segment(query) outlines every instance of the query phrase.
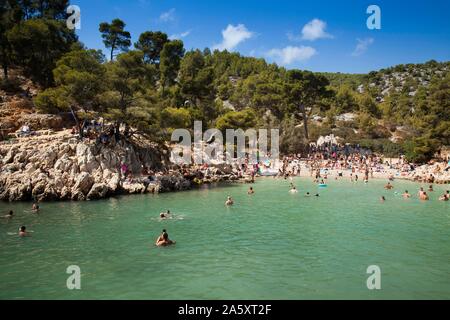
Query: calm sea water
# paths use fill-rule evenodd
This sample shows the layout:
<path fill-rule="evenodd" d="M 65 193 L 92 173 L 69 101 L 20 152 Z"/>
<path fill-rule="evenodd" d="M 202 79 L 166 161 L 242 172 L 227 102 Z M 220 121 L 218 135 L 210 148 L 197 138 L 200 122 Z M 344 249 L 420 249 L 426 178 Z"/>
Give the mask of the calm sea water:
<path fill-rule="evenodd" d="M 40 215 L 30 214 L 30 204 L 14 204 L 0 203 L 0 213 L 13 208 L 17 216 L 10 221 L 0 219 L 0 299 L 420 299 L 450 299 L 450 204 L 436 201 L 445 188 L 439 186 L 431 195 L 432 201 L 424 203 L 416 199 L 404 200 L 398 193 L 407 189 L 416 196 L 419 185 L 407 182 L 395 181 L 396 191 L 383 191 L 384 181 L 371 181 L 369 185 L 344 181 L 330 181 L 328 189 L 319 189 L 308 179 L 294 180 L 301 192 L 296 195 L 289 194 L 289 181 L 268 178 L 257 181 L 254 196 L 247 196 L 247 185 L 237 185 L 170 194 L 120 197 L 97 202 L 73 203 L 44 203 Z M 382 271 L 381 291 L 367 290 L 367 267 L 378 264 Z M 68 291 L 66 267 L 77 264 L 81 269 L 81 290 Z M 156 248 L 153 244 L 164 227 L 178 244 L 170 248 Z M 19 225 L 25 225 L 33 232 L 30 238 L 21 239 L 16 235 Z M 157 214 L 169 208 L 176 216 L 175 220 L 160 221 Z M 223 206 L 228 194 L 236 199 L 236 205 L 230 209 Z M 302 195 L 307 191 L 321 194 L 321 198 L 306 198 Z M 384 204 L 378 200 L 382 194 L 388 199 Z"/>

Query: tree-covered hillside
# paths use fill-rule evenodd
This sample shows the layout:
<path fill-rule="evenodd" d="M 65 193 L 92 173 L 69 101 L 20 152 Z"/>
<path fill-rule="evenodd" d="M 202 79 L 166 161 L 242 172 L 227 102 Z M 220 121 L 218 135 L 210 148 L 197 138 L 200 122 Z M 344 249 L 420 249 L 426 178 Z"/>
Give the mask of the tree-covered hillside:
<path fill-rule="evenodd" d="M 116 124 L 117 129 L 124 123 L 160 141 L 168 140 L 174 128 L 193 128 L 193 120 L 202 120 L 205 127 L 216 127 L 222 130 L 229 128 L 280 128 L 282 152 L 300 152 L 321 135 L 334 134 L 346 142 L 362 144 L 380 152 L 394 154 L 405 153 L 412 161 L 427 161 L 443 145 L 450 145 L 450 118 L 449 114 L 450 88 L 449 62 L 441 63 L 433 61 L 417 65 L 403 65 L 363 75 L 320 73 L 298 70 L 288 70 L 263 60 L 225 51 L 195 50 L 186 52 L 182 41 L 169 39 L 164 32 L 143 30 L 137 43 L 133 44 L 125 22 L 117 19 L 100 23 L 98 36 L 103 39 L 108 58 L 101 52 L 86 48 L 65 25 L 67 1 L 6 0 L 1 8 L 0 38 L 1 42 L 0 62 L 3 69 L 3 87 L 9 87 L 14 80 L 7 75 L 10 68 L 17 68 L 44 89 L 34 100 L 37 111 L 44 113 L 74 112 L 80 119 L 102 117 Z"/>

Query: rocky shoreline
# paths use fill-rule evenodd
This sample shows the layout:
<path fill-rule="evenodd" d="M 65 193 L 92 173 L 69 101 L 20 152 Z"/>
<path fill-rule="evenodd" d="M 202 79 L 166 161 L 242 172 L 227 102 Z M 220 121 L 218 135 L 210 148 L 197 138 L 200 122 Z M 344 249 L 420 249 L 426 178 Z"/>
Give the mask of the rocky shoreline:
<path fill-rule="evenodd" d="M 188 190 L 200 184 L 224 181 L 233 181 L 240 180 L 230 171 L 223 168 L 210 168 L 210 175 L 196 178 L 195 172 L 188 175 L 181 173 L 178 169 L 170 170 L 169 153 L 142 137 L 138 137 L 132 140 L 124 138 L 104 144 L 87 140 L 81 141 L 67 131 L 56 133 L 49 133 L 35 137 L 21 138 L 13 143 L 0 143 L 0 201 L 54 201 L 65 200 L 80 201 L 101 199 L 116 195 L 158 193 Z M 127 174 L 122 171 L 121 166 L 126 162 Z M 143 171 L 151 172 L 145 175 Z"/>

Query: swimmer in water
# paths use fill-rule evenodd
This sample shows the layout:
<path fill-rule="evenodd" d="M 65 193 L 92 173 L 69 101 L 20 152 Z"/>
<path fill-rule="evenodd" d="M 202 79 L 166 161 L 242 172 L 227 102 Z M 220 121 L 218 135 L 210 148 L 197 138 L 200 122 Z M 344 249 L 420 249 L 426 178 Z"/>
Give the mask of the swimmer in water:
<path fill-rule="evenodd" d="M 31 235 L 26 231 L 26 227 L 24 226 L 23 226 L 19 228 L 19 236 L 22 237 L 28 237 Z"/>
<path fill-rule="evenodd" d="M 320 195 L 318 194 L 316 194 L 315 197 L 320 197 Z"/>
<path fill-rule="evenodd" d="M 155 245 L 159 247 L 168 246 L 176 244 L 176 242 L 169 239 L 169 236 L 166 230 L 164 228 L 162 235 L 158 237 L 157 241 L 156 241 Z"/>
<path fill-rule="evenodd" d="M 439 199 L 439 201 L 450 201 L 450 191 L 448 190 L 447 189 L 446 193 L 443 194 Z"/>
<path fill-rule="evenodd" d="M 428 191 L 430 192 L 434 192 L 433 185 L 430 185 Z"/>
<path fill-rule="evenodd" d="M 295 186 L 293 187 L 292 188 L 289 192 L 293 194 L 296 193 L 298 193 L 298 191 Z"/>
<path fill-rule="evenodd" d="M 423 194 L 424 193 L 424 189 L 425 188 L 421 187 L 418 193 L 418 197 L 420 198 Z"/>
<path fill-rule="evenodd" d="M 32 210 L 34 213 L 38 213 L 40 209 L 40 208 L 37 202 L 36 202 L 35 203 L 34 202 L 32 206 Z"/>
<path fill-rule="evenodd" d="M 388 183 L 384 188 L 387 190 L 392 190 L 394 188 L 393 185 L 392 186 L 390 182 L 388 182 Z"/>
<path fill-rule="evenodd" d="M 3 217 L 6 219 L 12 219 L 14 215 L 14 213 L 11 209 L 8 214 Z"/>
<path fill-rule="evenodd" d="M 165 219 L 170 218 L 168 217 L 172 214 L 171 213 L 169 209 L 166 213 L 160 213 L 160 217 L 161 219 Z"/>
<path fill-rule="evenodd" d="M 385 202 L 386 200 L 386 199 L 383 195 L 380 199 L 381 202 Z"/>
<path fill-rule="evenodd" d="M 310 197 L 311 196 L 309 192 L 308 191 L 305 195 L 305 197 Z"/>
<path fill-rule="evenodd" d="M 424 201 L 428 201 L 429 199 L 429 197 L 426 192 L 423 192 L 421 196 L 420 195 L 420 200 Z"/>
<path fill-rule="evenodd" d="M 234 202 L 231 196 L 228 196 L 227 201 L 225 203 L 226 206 L 230 206 L 234 205 Z"/>
<path fill-rule="evenodd" d="M 410 195 L 407 189 L 403 195 L 402 195 L 404 199 L 408 199 L 411 198 L 411 193 Z"/>
<path fill-rule="evenodd" d="M 252 188 L 254 187 L 250 187 L 248 191 L 248 195 L 251 195 L 255 193 L 254 189 Z"/>

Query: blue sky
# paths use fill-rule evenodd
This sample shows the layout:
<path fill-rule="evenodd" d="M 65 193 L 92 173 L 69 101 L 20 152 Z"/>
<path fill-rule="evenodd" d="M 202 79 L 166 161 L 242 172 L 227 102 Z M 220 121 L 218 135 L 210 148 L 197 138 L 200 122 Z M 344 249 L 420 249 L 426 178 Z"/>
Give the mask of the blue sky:
<path fill-rule="evenodd" d="M 275 62 L 288 68 L 296 68 L 317 71 L 363 73 L 403 63 L 418 63 L 433 59 L 440 61 L 450 61 L 450 0 L 421 1 L 417 0 L 376 0 L 372 1 L 360 0 L 341 0 L 337 1 L 319 0 L 312 1 L 296 0 L 129 0 L 72 0 L 70 4 L 77 4 L 81 9 L 81 30 L 76 30 L 81 40 L 89 48 L 104 49 L 98 27 L 99 23 L 117 18 L 124 19 L 135 43 L 141 32 L 149 30 L 153 31 L 160 30 L 175 38 L 183 39 L 186 49 L 209 48 L 228 49 L 249 56 L 262 57 L 271 62 Z M 366 12 L 368 5 L 379 5 L 381 12 L 381 30 L 368 30 L 366 23 L 369 16 Z"/>

